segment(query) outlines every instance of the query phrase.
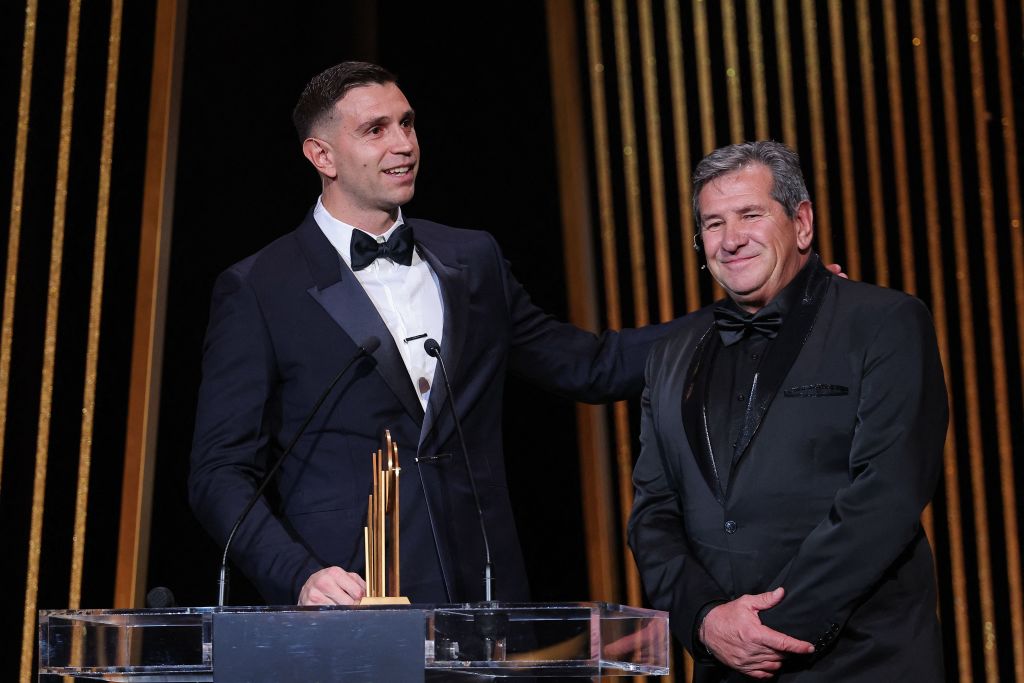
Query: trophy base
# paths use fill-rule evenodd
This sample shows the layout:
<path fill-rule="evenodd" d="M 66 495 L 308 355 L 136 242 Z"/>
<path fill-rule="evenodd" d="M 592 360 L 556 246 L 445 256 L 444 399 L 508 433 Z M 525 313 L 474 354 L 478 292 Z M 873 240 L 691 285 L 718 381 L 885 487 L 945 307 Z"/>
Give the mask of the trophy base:
<path fill-rule="evenodd" d="M 364 605 L 402 605 L 411 604 L 409 599 L 407 597 L 401 596 L 374 597 L 364 596 L 356 604 L 361 606 Z"/>

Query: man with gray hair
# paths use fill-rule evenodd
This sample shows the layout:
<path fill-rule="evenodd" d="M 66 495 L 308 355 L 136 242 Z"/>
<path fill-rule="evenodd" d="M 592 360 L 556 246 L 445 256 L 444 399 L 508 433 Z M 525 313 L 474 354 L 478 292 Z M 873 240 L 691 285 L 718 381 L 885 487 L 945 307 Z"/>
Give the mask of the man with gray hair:
<path fill-rule="evenodd" d="M 937 484 L 948 417 L 945 386 L 931 317 L 921 301 L 899 292 L 832 276 L 812 251 L 813 211 L 795 152 L 776 142 L 753 142 L 717 149 L 700 162 L 694 174 L 695 244 L 729 297 L 692 315 L 682 330 L 656 345 L 648 360 L 642 410 L 641 453 L 634 472 L 636 495 L 628 537 L 653 606 L 670 611 L 673 630 L 695 658 L 696 682 L 776 678 L 788 681 L 936 681 L 944 678 L 932 555 L 919 519 Z"/>

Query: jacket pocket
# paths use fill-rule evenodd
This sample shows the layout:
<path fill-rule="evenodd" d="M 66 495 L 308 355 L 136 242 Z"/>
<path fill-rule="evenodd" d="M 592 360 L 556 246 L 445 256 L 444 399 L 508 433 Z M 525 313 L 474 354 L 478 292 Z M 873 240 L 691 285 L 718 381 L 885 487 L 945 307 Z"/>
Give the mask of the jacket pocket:
<path fill-rule="evenodd" d="M 834 396 L 845 396 L 849 394 L 849 390 L 846 386 L 830 384 L 809 384 L 788 388 L 784 390 L 784 396 L 797 398 L 806 397 L 812 398 Z"/>

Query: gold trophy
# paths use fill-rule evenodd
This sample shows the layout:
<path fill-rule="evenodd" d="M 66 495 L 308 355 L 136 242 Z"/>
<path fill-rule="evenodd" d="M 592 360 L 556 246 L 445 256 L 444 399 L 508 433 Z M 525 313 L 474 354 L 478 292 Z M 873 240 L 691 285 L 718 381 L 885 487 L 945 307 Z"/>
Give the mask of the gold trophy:
<path fill-rule="evenodd" d="M 401 470 L 398 459 L 398 445 L 392 441 L 390 430 L 385 430 L 382 448 L 372 454 L 372 490 L 369 496 L 367 522 L 364 528 L 364 548 L 366 560 L 366 595 L 358 604 L 410 604 L 408 598 L 400 595 L 399 496 L 399 478 Z"/>

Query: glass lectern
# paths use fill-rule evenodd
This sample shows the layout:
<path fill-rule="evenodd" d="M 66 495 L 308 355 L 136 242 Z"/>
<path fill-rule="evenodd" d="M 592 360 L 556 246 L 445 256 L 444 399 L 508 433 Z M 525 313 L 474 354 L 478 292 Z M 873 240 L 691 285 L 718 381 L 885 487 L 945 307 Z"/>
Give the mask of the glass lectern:
<path fill-rule="evenodd" d="M 429 605 L 333 607 L 212 607 L 118 610 L 40 611 L 39 681 L 51 682 L 61 677 L 128 683 L 189 682 L 378 681 L 474 680 L 489 677 L 591 677 L 668 674 L 670 640 L 667 613 L 606 603 L 582 602 L 551 604 L 481 603 L 437 606 Z"/>

